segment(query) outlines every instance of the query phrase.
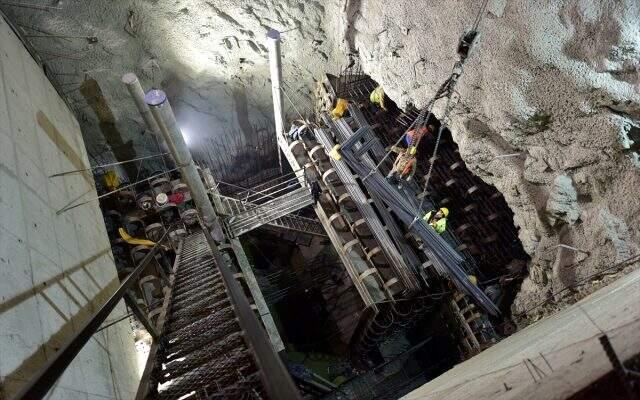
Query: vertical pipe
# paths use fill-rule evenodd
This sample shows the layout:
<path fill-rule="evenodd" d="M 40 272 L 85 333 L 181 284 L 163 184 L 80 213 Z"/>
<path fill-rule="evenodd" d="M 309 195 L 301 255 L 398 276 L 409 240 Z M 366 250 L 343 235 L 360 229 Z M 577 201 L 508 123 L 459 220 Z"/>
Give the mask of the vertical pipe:
<path fill-rule="evenodd" d="M 161 134 L 157 123 L 153 116 L 149 107 L 145 101 L 145 94 L 137 76 L 133 73 L 127 73 L 122 77 L 122 81 L 126 86 L 133 100 L 145 123 L 148 130 L 153 134 L 159 149 L 162 149 L 163 152 L 170 151 L 173 155 L 174 151 L 172 149 L 168 149 L 167 146 L 161 146 L 158 140 L 158 138 Z M 165 171 L 168 170 L 164 155 L 162 158 Z"/>
<path fill-rule="evenodd" d="M 281 94 L 281 85 L 280 85 L 282 77 L 280 43 L 280 32 L 274 29 L 270 29 L 267 34 L 267 44 L 269 56 L 270 73 L 272 86 L 272 92 L 274 111 L 274 115 L 277 139 L 279 141 L 284 139 L 284 122 L 282 113 L 283 107 L 283 102 Z M 281 175 L 283 172 L 281 154 L 278 146 L 278 161 Z"/>
<path fill-rule="evenodd" d="M 216 241 L 222 241 L 224 237 L 219 219 L 210 201 L 202 180 L 193 161 L 191 154 L 185 142 L 174 115 L 166 95 L 162 90 L 151 90 L 145 96 L 145 102 L 150 108 L 153 116 L 161 133 L 168 145 L 176 163 L 180 169 L 182 176 L 189 188 L 191 196 L 200 212 L 206 227 L 210 230 L 212 235 Z"/>
<path fill-rule="evenodd" d="M 126 86 L 133 99 L 136 106 L 145 122 L 148 129 L 155 135 L 160 135 L 160 130 L 158 125 L 151 112 L 149 107 L 145 101 L 145 94 L 137 76 L 133 73 L 127 73 L 122 77 L 122 81 Z"/>
<path fill-rule="evenodd" d="M 281 94 L 281 69 L 280 34 L 277 30 L 271 29 L 267 34 L 267 45 L 269 57 L 270 73 L 272 85 L 272 91 L 274 110 L 274 114 L 276 130 L 276 143 L 279 149 L 278 154 L 279 165 L 281 175 L 283 171 L 281 157 L 281 152 L 285 154 L 290 165 L 298 165 L 291 151 L 288 151 L 288 144 L 284 134 L 283 121 L 283 100 Z M 302 186 L 307 186 L 304 171 L 299 168 L 294 168 L 299 181 Z"/>

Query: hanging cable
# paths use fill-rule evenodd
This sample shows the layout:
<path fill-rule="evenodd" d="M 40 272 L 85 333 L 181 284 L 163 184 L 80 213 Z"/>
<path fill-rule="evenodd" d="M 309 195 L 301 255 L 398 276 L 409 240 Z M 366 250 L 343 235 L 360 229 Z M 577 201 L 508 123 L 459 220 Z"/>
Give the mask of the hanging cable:
<path fill-rule="evenodd" d="M 415 128 L 417 129 L 426 126 L 432 114 L 432 109 L 436 101 L 446 96 L 447 102 L 443 119 L 445 123 L 440 127 L 433 156 L 427 177 L 427 184 L 431 174 L 434 160 L 435 158 L 443 129 L 443 125 L 446 126 L 446 119 L 450 111 L 451 97 L 454 93 L 454 89 L 463 71 L 463 65 L 466 60 L 478 34 L 478 28 L 486 11 L 488 4 L 488 0 L 484 0 L 475 18 L 471 30 L 464 33 L 460 40 L 458 47 L 458 52 L 460 59 L 454 66 L 451 74 L 447 80 L 441 85 L 432 98 L 422 110 L 412 123 L 392 147 L 398 146 L 410 131 Z M 377 170 L 393 151 L 390 148 L 372 171 L 363 178 L 363 181 L 370 177 Z M 423 196 L 419 211 L 421 211 L 424 199 Z"/>
<path fill-rule="evenodd" d="M 77 204 L 72 205 L 78 198 L 75 199 L 60 210 L 56 211 L 56 215 L 59 215 L 67 211 L 72 209 L 113 194 L 147 181 L 151 180 L 164 175 L 171 172 L 178 170 L 180 168 L 174 168 L 170 170 L 162 173 L 160 173 L 152 176 L 133 183 L 122 186 L 112 191 Z M 85 193 L 86 195 L 89 191 Z"/>
<path fill-rule="evenodd" d="M 158 157 L 162 157 L 168 154 L 168 152 L 164 152 L 166 153 L 157 154 L 149 156 L 141 157 L 129 160 L 99 165 L 88 168 L 63 172 L 55 174 L 49 176 L 49 178 L 67 175 L 71 174 L 91 171 L 96 169 L 119 165 Z"/>
<path fill-rule="evenodd" d="M 483 4 L 481 8 L 476 16 L 476 18 L 474 22 L 472 30 L 476 32 L 478 28 L 481 21 L 485 14 L 486 9 L 488 5 L 488 0 L 484 0 Z"/>
<path fill-rule="evenodd" d="M 419 218 L 422 211 L 428 187 L 437 155 L 443 131 L 448 125 L 448 115 L 453 107 L 451 106 L 452 92 L 450 92 L 447 98 L 447 102 L 445 106 L 445 114 L 442 123 L 439 128 L 432 156 L 430 160 L 430 164 L 421 195 L 420 194 L 421 200 L 417 212 L 418 212 L 412 224 Z"/>

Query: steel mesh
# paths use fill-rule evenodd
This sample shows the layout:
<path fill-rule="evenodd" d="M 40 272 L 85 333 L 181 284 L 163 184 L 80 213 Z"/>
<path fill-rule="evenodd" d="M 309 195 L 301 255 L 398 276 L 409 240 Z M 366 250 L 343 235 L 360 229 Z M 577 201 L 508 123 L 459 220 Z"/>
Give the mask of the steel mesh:
<path fill-rule="evenodd" d="M 161 399 L 262 399 L 266 397 L 252 352 L 247 346 L 226 289 L 202 235 L 193 235 L 185 239 L 173 282 L 172 299 L 166 318 L 163 335 L 159 342 L 152 379 L 156 385 L 151 397 Z"/>

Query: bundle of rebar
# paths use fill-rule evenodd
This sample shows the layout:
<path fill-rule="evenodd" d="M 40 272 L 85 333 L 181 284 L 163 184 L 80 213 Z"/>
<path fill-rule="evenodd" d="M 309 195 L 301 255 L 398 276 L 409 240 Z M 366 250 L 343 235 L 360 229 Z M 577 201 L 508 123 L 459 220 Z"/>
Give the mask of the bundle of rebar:
<path fill-rule="evenodd" d="M 474 285 L 470 280 L 463 266 L 464 260 L 456 251 L 421 218 L 421 211 L 390 183 L 385 178 L 377 169 L 373 169 L 364 163 L 356 156 L 354 146 L 360 139 L 357 135 L 341 144 L 342 158 L 356 174 L 362 177 L 369 177 L 363 182 L 368 192 L 375 194 L 391 208 L 399 219 L 415 234 L 423 241 L 425 253 L 436 269 L 450 277 L 457 287 L 476 301 L 483 309 L 494 315 L 500 314 L 497 308 L 478 286 Z"/>

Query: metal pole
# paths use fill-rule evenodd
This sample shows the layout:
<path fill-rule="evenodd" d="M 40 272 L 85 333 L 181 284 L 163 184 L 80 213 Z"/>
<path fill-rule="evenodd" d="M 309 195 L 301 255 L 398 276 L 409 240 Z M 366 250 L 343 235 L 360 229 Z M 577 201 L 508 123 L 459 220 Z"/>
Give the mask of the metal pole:
<path fill-rule="evenodd" d="M 284 122 L 282 113 L 283 107 L 283 101 L 281 95 L 281 85 L 280 85 L 282 78 L 280 44 L 280 32 L 274 29 L 270 29 L 267 34 L 267 44 L 269 56 L 270 73 L 271 77 L 275 124 L 277 139 L 279 141 L 284 139 Z M 281 174 L 283 171 L 281 153 L 278 146 L 278 161 Z"/>
<path fill-rule="evenodd" d="M 172 155 L 174 153 L 173 149 L 166 147 L 171 144 L 160 144 L 157 137 L 161 135 L 159 127 L 151 112 L 149 107 L 145 101 L 145 94 L 137 76 L 133 73 L 127 73 L 122 78 L 122 82 L 126 85 L 129 92 L 133 99 L 136 106 L 145 122 L 147 128 L 154 136 L 158 145 L 164 153 L 166 151 L 171 151 Z M 165 169 L 166 171 L 167 169 L 165 158 L 162 158 Z"/>
<path fill-rule="evenodd" d="M 274 399 L 301 400 L 301 397 L 287 370 L 279 356 L 275 352 L 265 330 L 261 326 L 242 289 L 230 270 L 213 238 L 204 230 L 205 237 L 211 249 L 214 259 L 223 279 L 224 284 L 237 316 L 238 322 L 243 331 L 247 342 L 252 348 L 256 361 L 262 372 L 262 379 L 269 398 Z"/>
<path fill-rule="evenodd" d="M 160 135 L 160 129 L 156 121 L 153 116 L 149 107 L 145 101 L 145 94 L 137 76 L 133 73 L 127 73 L 122 77 L 122 81 L 126 86 L 133 99 L 136 106 L 145 122 L 148 129 L 155 135 Z"/>
<path fill-rule="evenodd" d="M 190 194 L 201 214 L 205 225 L 211 232 L 211 234 L 216 241 L 220 242 L 225 239 L 219 219 L 208 196 L 202 180 L 193 161 L 191 154 L 186 144 L 166 95 L 162 90 L 151 90 L 145 96 L 145 103 L 150 106 L 151 111 L 160 131 L 168 145 L 175 161 L 181 172 L 182 177 L 190 190 Z"/>
<path fill-rule="evenodd" d="M 62 176 L 77 173 L 91 171 L 100 168 L 104 168 L 112 166 L 120 165 L 132 162 L 159 157 L 164 157 L 162 156 L 166 155 L 170 153 L 163 153 L 159 154 L 149 156 L 140 157 L 129 160 L 99 165 L 84 169 L 72 170 L 54 174 L 49 176 L 49 178 Z"/>

